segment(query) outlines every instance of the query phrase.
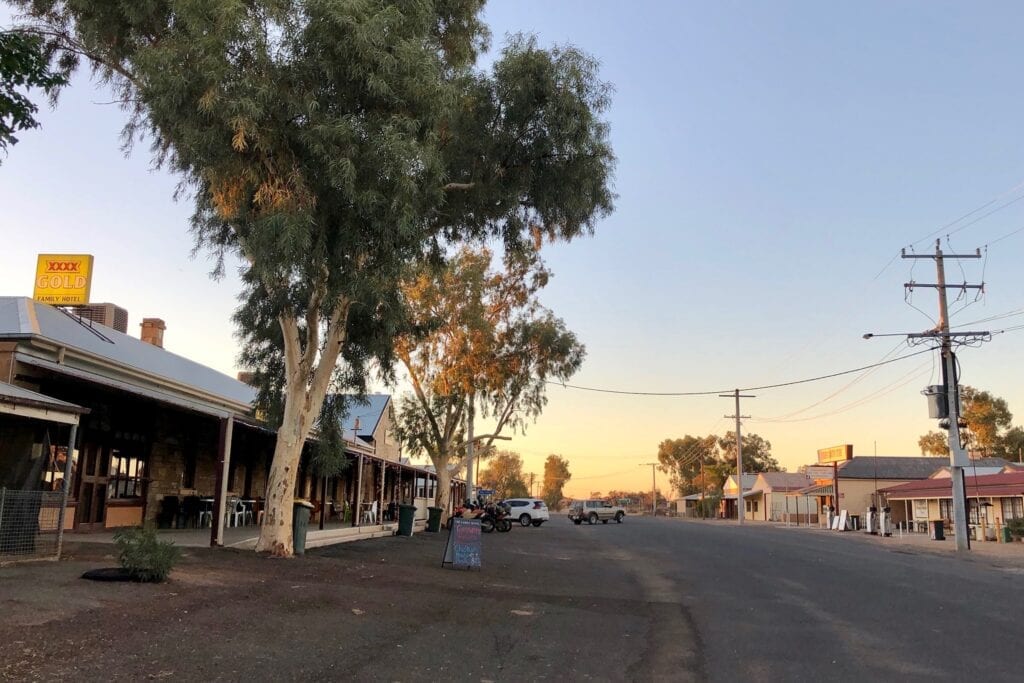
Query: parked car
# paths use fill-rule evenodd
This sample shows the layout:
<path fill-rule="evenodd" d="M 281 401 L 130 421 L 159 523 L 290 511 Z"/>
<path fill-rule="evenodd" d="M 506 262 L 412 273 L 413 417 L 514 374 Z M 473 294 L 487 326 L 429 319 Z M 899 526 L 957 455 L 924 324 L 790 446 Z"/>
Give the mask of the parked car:
<path fill-rule="evenodd" d="M 535 527 L 540 527 L 542 523 L 550 519 L 549 511 L 544 501 L 536 498 L 514 498 L 507 499 L 503 502 L 511 508 L 510 517 L 514 520 L 518 520 L 522 527 L 527 527 L 531 525 Z"/>
<path fill-rule="evenodd" d="M 621 507 L 599 499 L 575 501 L 570 507 L 568 515 L 571 522 L 578 525 L 585 521 L 589 524 L 594 524 L 600 521 L 605 524 L 611 519 L 620 524 L 625 516 L 625 510 Z"/>

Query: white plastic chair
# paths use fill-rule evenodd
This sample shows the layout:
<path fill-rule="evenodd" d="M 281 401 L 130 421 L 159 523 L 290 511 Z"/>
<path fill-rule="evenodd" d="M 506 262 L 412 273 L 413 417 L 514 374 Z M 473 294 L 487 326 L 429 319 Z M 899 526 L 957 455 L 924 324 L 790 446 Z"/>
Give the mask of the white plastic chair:
<path fill-rule="evenodd" d="M 231 526 L 238 527 L 244 525 L 247 514 L 251 517 L 251 514 L 248 510 L 247 506 L 239 499 L 236 498 L 231 501 L 231 505 L 229 509 L 229 513 L 231 520 Z"/>
<path fill-rule="evenodd" d="M 374 501 L 370 507 L 363 512 L 364 520 L 372 524 L 376 524 L 377 519 L 378 505 L 378 501 Z"/>

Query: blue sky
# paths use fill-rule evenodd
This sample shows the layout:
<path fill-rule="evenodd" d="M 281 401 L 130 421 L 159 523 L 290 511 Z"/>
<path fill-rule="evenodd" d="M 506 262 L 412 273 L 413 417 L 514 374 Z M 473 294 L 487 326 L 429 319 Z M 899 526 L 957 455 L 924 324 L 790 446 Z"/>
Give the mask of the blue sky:
<path fill-rule="evenodd" d="M 934 291 L 915 290 L 912 307 L 903 301 L 904 281 L 934 282 L 932 262 L 890 261 L 901 247 L 931 248 L 925 236 L 938 231 L 945 249 L 971 252 L 1024 225 L 1024 200 L 974 223 L 940 227 L 1001 196 L 973 219 L 1024 194 L 1023 98 L 1016 86 L 1024 52 L 1018 36 L 1024 10 L 1018 3 L 622 2 L 517 0 L 491 3 L 485 12 L 498 47 L 510 31 L 535 32 L 543 44 L 572 43 L 601 59 L 603 75 L 617 90 L 609 117 L 619 162 L 616 175 L 617 211 L 588 239 L 550 248 L 548 259 L 557 276 L 542 297 L 585 341 L 590 355 L 573 384 L 634 391 L 686 392 L 757 386 L 821 375 L 877 362 L 899 339 L 861 340 L 863 332 L 921 331 L 932 326 L 937 305 Z M 205 259 L 191 259 L 187 203 L 172 202 L 175 179 L 151 168 L 145 143 L 126 158 L 118 147 L 123 115 L 83 74 L 0 165 L 0 293 L 30 295 L 35 253 L 85 251 L 96 255 L 95 300 L 112 300 L 129 309 L 133 332 L 144 315 L 164 317 L 168 348 L 233 374 L 235 351 L 230 322 L 238 280 L 210 281 Z M 633 398 L 551 388 L 549 408 L 528 434 L 509 443 L 538 474 L 544 454 L 567 455 L 576 477 L 568 489 L 575 494 L 649 486 L 648 463 L 661 439 L 726 431 L 732 404 L 721 398 Z M 854 376 L 760 393 L 744 405 L 745 427 L 772 442 L 775 455 L 790 469 L 813 460 L 816 448 L 850 442 L 859 454 L 915 455 L 917 437 L 932 427 L 919 389 L 936 380 L 928 354 L 880 368 L 847 388 Z M 987 297 L 952 318 L 955 325 L 1024 307 L 1024 278 L 1017 267 L 1024 231 L 991 245 L 986 262 L 964 262 L 967 281 L 986 280 Z M 1024 330 L 962 352 L 963 381 L 994 392 L 1024 411 L 1019 375 L 1024 348 Z M 798 422 L 768 421 L 824 401 L 796 418 L 833 414 Z M 950 264 L 950 280 L 963 280 L 959 266 Z M 1021 323 L 1019 316 L 991 324 L 1004 327 Z"/>

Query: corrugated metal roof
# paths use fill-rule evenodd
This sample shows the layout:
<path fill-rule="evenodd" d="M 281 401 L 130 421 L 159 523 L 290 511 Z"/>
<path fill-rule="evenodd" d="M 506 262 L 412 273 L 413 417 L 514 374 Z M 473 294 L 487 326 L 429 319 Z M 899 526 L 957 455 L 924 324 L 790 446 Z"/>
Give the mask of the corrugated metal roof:
<path fill-rule="evenodd" d="M 391 399 L 389 394 L 368 394 L 363 401 L 352 400 L 349 404 L 346 417 L 343 422 L 343 429 L 347 432 L 352 432 L 361 437 L 372 437 L 386 410 Z M 357 417 L 359 421 L 359 429 L 355 430 L 355 424 Z"/>
<path fill-rule="evenodd" d="M 947 461 L 936 457 L 868 456 L 856 456 L 852 459 L 839 464 L 839 479 L 879 479 L 898 480 L 903 479 L 910 480 L 927 478 Z"/>
<path fill-rule="evenodd" d="M 965 476 L 965 486 L 968 497 L 1007 496 L 1024 495 L 1024 472 L 1014 472 L 981 476 Z M 891 499 L 934 498 L 952 498 L 952 480 L 947 478 L 916 481 L 881 489 L 880 492 L 884 493 Z"/>
<path fill-rule="evenodd" d="M 24 339 L 36 337 L 105 361 L 173 383 L 187 386 L 231 404 L 249 406 L 256 397 L 256 389 L 213 369 L 105 326 L 80 321 L 77 317 L 45 304 L 23 297 L 0 297 L 0 339 Z M 168 388 L 164 390 L 176 393 L 174 389 Z"/>
<path fill-rule="evenodd" d="M 748 474 L 746 473 L 742 475 L 742 487 L 745 491 L 751 489 L 754 485 L 757 479 L 758 474 Z M 729 475 L 724 486 L 727 487 L 735 487 L 736 483 L 736 474 Z"/>
<path fill-rule="evenodd" d="M 0 381 L 0 400 L 18 404 L 35 406 L 77 414 L 89 413 L 89 409 L 20 387 Z"/>
<path fill-rule="evenodd" d="M 790 495 L 801 496 L 829 496 L 833 495 L 833 484 L 824 484 L 820 485 L 814 485 L 790 493 Z"/>
<path fill-rule="evenodd" d="M 802 473 L 774 472 L 763 472 L 758 475 L 758 480 L 753 488 L 754 490 L 772 492 L 796 490 L 809 486 L 813 483 L 813 479 L 807 475 Z"/>

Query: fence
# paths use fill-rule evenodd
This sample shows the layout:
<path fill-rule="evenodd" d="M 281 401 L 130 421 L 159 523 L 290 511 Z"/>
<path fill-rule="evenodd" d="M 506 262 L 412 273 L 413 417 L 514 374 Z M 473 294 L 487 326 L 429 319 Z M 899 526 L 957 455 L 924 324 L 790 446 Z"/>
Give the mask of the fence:
<path fill-rule="evenodd" d="M 62 492 L 12 490 L 0 487 L 0 563 L 36 559 L 56 559 L 59 555 L 61 538 L 60 527 L 63 496 Z"/>

